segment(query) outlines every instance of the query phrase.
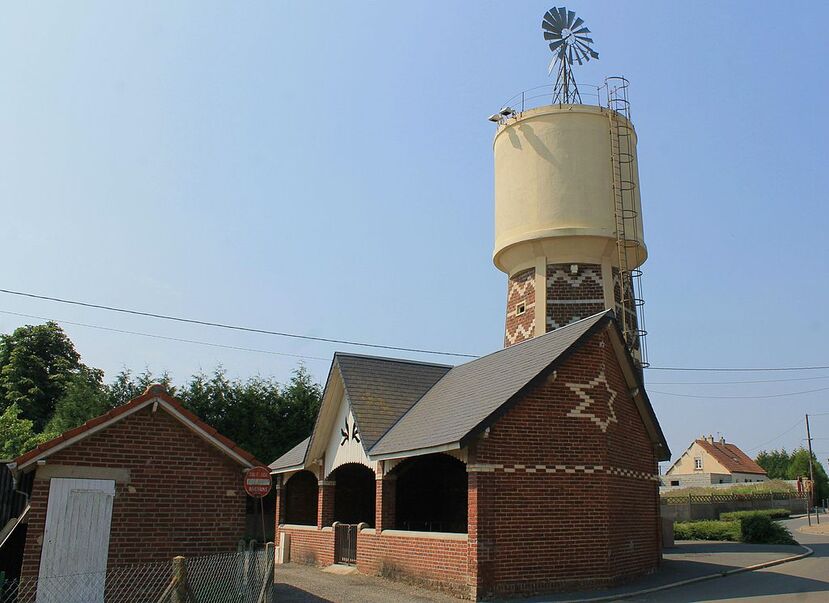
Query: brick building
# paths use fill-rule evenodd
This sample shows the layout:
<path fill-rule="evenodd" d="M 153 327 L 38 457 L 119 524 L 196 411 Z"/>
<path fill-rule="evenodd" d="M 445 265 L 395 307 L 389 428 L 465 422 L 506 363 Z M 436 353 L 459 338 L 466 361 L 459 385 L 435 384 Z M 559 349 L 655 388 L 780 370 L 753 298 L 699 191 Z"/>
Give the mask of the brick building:
<path fill-rule="evenodd" d="M 96 572 L 117 566 L 154 561 L 168 561 L 175 555 L 191 556 L 234 551 L 240 538 L 245 537 L 246 499 L 242 484 L 244 471 L 258 463 L 255 458 L 182 407 L 160 386 L 154 385 L 141 396 L 47 442 L 20 457 L 10 466 L 18 479 L 31 484 L 22 577 L 27 578 Z"/>
<path fill-rule="evenodd" d="M 323 565 L 352 560 L 361 572 L 404 575 L 476 598 L 499 594 L 527 593 L 613 585 L 653 571 L 661 559 L 657 463 L 671 455 L 613 313 L 605 311 L 456 367 L 336 353 L 326 385 L 313 435 L 270 465 L 277 482 L 276 526 L 285 559 Z"/>

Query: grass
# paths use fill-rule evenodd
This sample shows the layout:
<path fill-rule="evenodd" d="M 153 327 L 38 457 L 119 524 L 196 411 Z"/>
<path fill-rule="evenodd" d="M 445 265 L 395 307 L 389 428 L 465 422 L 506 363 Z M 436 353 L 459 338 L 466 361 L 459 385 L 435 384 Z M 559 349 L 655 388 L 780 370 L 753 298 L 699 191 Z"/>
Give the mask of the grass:
<path fill-rule="evenodd" d="M 797 491 L 793 486 L 782 480 L 771 480 L 764 482 L 750 483 L 743 485 L 726 488 L 704 487 L 699 487 L 675 489 L 661 492 L 661 496 L 666 497 L 678 497 L 692 495 L 700 495 L 721 494 L 725 495 L 732 494 L 775 493 L 791 493 Z"/>

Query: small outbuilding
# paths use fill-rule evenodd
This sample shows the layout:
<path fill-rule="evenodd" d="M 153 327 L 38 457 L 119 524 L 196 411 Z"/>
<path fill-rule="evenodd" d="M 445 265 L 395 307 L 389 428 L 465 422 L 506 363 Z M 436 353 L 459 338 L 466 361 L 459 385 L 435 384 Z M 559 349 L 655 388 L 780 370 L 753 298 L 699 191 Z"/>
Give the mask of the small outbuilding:
<path fill-rule="evenodd" d="M 407 577 L 473 598 L 613 585 L 656 570 L 661 558 L 657 463 L 671 455 L 612 310 L 594 315 L 457 367 L 339 353 L 334 356 L 312 436 L 270 465 L 277 478 L 276 526 L 282 559 L 316 564 L 351 563 L 364 572 Z"/>
<path fill-rule="evenodd" d="M 239 540 L 245 536 L 246 496 L 243 487 L 244 471 L 260 463 L 251 455 L 192 414 L 158 384 L 148 388 L 144 394 L 41 445 L 16 459 L 10 466 L 17 482 L 30 484 L 26 538 L 21 577 L 27 579 L 60 576 L 99 573 L 114 567 L 153 561 L 168 561 L 177 555 L 195 556 L 234 551 Z M 99 584 L 103 598 L 104 581 Z M 99 600 L 91 593 L 88 600 Z"/>

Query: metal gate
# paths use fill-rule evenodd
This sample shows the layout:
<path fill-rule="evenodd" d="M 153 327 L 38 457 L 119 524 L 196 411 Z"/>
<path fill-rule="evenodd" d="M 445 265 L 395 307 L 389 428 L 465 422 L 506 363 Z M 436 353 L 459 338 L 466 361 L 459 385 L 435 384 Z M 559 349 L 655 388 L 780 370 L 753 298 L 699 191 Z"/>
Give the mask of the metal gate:
<path fill-rule="evenodd" d="M 334 525 L 335 537 L 335 543 L 334 564 L 356 565 L 357 555 L 357 536 L 358 524 L 342 524 L 338 523 Z"/>

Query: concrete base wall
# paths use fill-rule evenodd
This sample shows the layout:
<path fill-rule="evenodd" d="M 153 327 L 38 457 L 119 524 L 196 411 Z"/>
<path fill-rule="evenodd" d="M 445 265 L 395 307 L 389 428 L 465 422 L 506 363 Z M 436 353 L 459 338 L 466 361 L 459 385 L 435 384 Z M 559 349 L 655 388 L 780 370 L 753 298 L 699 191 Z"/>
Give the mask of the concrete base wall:
<path fill-rule="evenodd" d="M 661 516 L 676 521 L 707 520 L 718 520 L 720 514 L 726 512 L 759 509 L 787 509 L 793 514 L 806 513 L 806 500 L 802 498 L 793 498 L 781 500 L 736 500 L 725 502 L 696 502 L 661 505 Z"/>

